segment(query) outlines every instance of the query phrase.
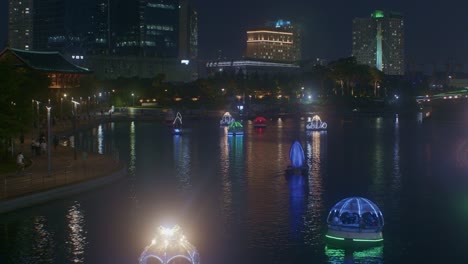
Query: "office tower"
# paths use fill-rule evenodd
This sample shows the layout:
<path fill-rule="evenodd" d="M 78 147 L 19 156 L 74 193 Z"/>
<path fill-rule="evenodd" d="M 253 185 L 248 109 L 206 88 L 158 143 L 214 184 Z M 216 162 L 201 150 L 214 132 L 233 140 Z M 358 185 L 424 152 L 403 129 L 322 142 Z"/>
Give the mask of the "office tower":
<path fill-rule="evenodd" d="M 299 26 L 289 21 L 279 20 L 275 22 L 269 22 L 262 28 L 247 31 L 247 46 L 245 56 L 248 58 L 274 61 L 291 62 L 295 62 L 301 60 L 301 31 Z"/>
<path fill-rule="evenodd" d="M 353 21 L 353 36 L 352 55 L 356 57 L 358 63 L 373 66 L 389 75 L 404 75 L 405 70 L 404 53 L 404 23 L 403 18 L 400 14 L 393 12 L 386 12 L 378 10 L 371 14 L 371 18 L 355 18 Z"/>
<path fill-rule="evenodd" d="M 188 0 L 180 0 L 179 3 L 179 59 L 193 59 L 197 58 L 198 54 L 198 13 L 189 5 Z"/>
<path fill-rule="evenodd" d="M 32 50 L 34 46 L 33 45 L 33 0 L 24 0 L 20 1 L 16 0 L 10 0 L 9 3 L 8 31 L 8 47 L 26 50 Z"/>
<path fill-rule="evenodd" d="M 165 58 L 180 58 L 189 59 L 197 57 L 198 34 L 197 12 L 184 0 L 139 0 L 137 1 L 117 1 L 111 8 L 112 33 L 115 40 L 115 45 L 114 54 L 123 55 L 137 55 L 158 57 Z M 125 19 L 116 19 L 119 17 L 125 17 Z"/>

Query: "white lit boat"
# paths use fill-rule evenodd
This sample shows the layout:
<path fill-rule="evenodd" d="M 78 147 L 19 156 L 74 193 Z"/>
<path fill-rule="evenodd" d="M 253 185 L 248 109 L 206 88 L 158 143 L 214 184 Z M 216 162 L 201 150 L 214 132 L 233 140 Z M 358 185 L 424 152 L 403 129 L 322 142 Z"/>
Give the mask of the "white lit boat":
<path fill-rule="evenodd" d="M 221 120 L 220 121 L 220 126 L 229 126 L 232 122 L 236 121 L 235 120 L 229 112 L 226 112 L 223 116 Z"/>
<path fill-rule="evenodd" d="M 176 116 L 173 122 L 172 123 L 172 132 L 174 135 L 178 135 L 182 134 L 182 117 L 180 113 L 178 112 L 177 112 Z"/>
<path fill-rule="evenodd" d="M 312 119 L 309 117 L 306 124 L 306 130 L 313 131 L 322 131 L 327 130 L 327 124 L 326 122 L 322 122 L 321 118 L 317 115 L 313 115 Z"/>

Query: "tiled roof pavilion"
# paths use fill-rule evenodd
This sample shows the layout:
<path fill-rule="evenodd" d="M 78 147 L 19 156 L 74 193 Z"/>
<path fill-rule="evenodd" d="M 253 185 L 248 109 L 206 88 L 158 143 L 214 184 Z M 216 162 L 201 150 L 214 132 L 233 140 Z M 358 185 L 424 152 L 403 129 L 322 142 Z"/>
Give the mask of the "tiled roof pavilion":
<path fill-rule="evenodd" d="M 81 77 L 93 73 L 89 69 L 78 66 L 68 61 L 58 52 L 29 51 L 10 48 L 5 48 L 0 54 L 0 60 L 6 59 L 16 67 L 24 67 L 46 73 L 51 82 L 49 88 L 57 89 L 70 88 L 76 88 L 80 86 L 80 81 Z"/>
<path fill-rule="evenodd" d="M 58 52 L 29 51 L 10 48 L 5 48 L 0 54 L 0 58 L 6 53 L 11 53 L 17 57 L 21 61 L 29 67 L 36 70 L 48 72 L 65 73 L 72 73 L 87 74 L 92 72 L 86 68 L 81 67 L 74 64 L 68 61 Z"/>

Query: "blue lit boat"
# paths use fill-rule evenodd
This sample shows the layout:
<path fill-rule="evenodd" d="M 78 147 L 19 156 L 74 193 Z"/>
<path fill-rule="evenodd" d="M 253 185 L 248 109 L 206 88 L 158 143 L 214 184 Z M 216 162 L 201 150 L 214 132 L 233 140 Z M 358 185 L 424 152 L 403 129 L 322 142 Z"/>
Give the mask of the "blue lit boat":
<path fill-rule="evenodd" d="M 296 140 L 292 145 L 290 149 L 290 159 L 291 163 L 292 164 L 287 167 L 286 172 L 289 175 L 307 175 L 309 171 L 309 169 L 306 163 L 305 162 L 305 156 L 304 151 L 300 143 Z"/>
<path fill-rule="evenodd" d="M 382 213 L 376 204 L 365 198 L 359 197 L 351 197 L 339 201 L 330 211 L 327 219 L 328 229 L 326 236 L 329 243 L 334 244 L 355 246 L 360 244 L 360 246 L 365 245 L 375 246 L 383 241 L 382 229 L 384 225 L 384 219 Z"/>
<path fill-rule="evenodd" d="M 228 126 L 228 135 L 236 136 L 243 135 L 244 133 L 243 125 L 239 122 L 235 121 Z"/>
<path fill-rule="evenodd" d="M 235 121 L 235 120 L 229 112 L 226 112 L 223 116 L 220 121 L 220 126 L 223 127 L 229 126 L 231 123 Z"/>
<path fill-rule="evenodd" d="M 181 135 L 183 131 L 182 126 L 182 117 L 180 113 L 178 111 L 176 115 L 176 116 L 173 122 L 172 123 L 172 134 L 175 135 Z"/>
<path fill-rule="evenodd" d="M 311 120 L 310 116 L 306 124 L 306 130 L 311 131 L 323 131 L 327 130 L 327 124 L 326 122 L 322 122 L 321 118 L 317 115 L 314 115 Z"/>

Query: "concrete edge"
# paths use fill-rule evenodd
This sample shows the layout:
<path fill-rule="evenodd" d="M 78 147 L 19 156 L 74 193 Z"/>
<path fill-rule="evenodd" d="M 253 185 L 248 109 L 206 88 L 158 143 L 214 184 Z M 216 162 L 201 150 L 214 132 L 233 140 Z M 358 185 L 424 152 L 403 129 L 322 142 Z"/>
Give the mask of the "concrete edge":
<path fill-rule="evenodd" d="M 9 200 L 4 201 L 0 201 L 0 214 L 9 212 L 54 200 L 76 194 L 96 188 L 113 182 L 126 176 L 127 174 L 127 168 L 124 164 L 119 170 L 115 171 L 109 175 L 86 181 L 61 187 L 49 190 L 20 197 Z"/>

